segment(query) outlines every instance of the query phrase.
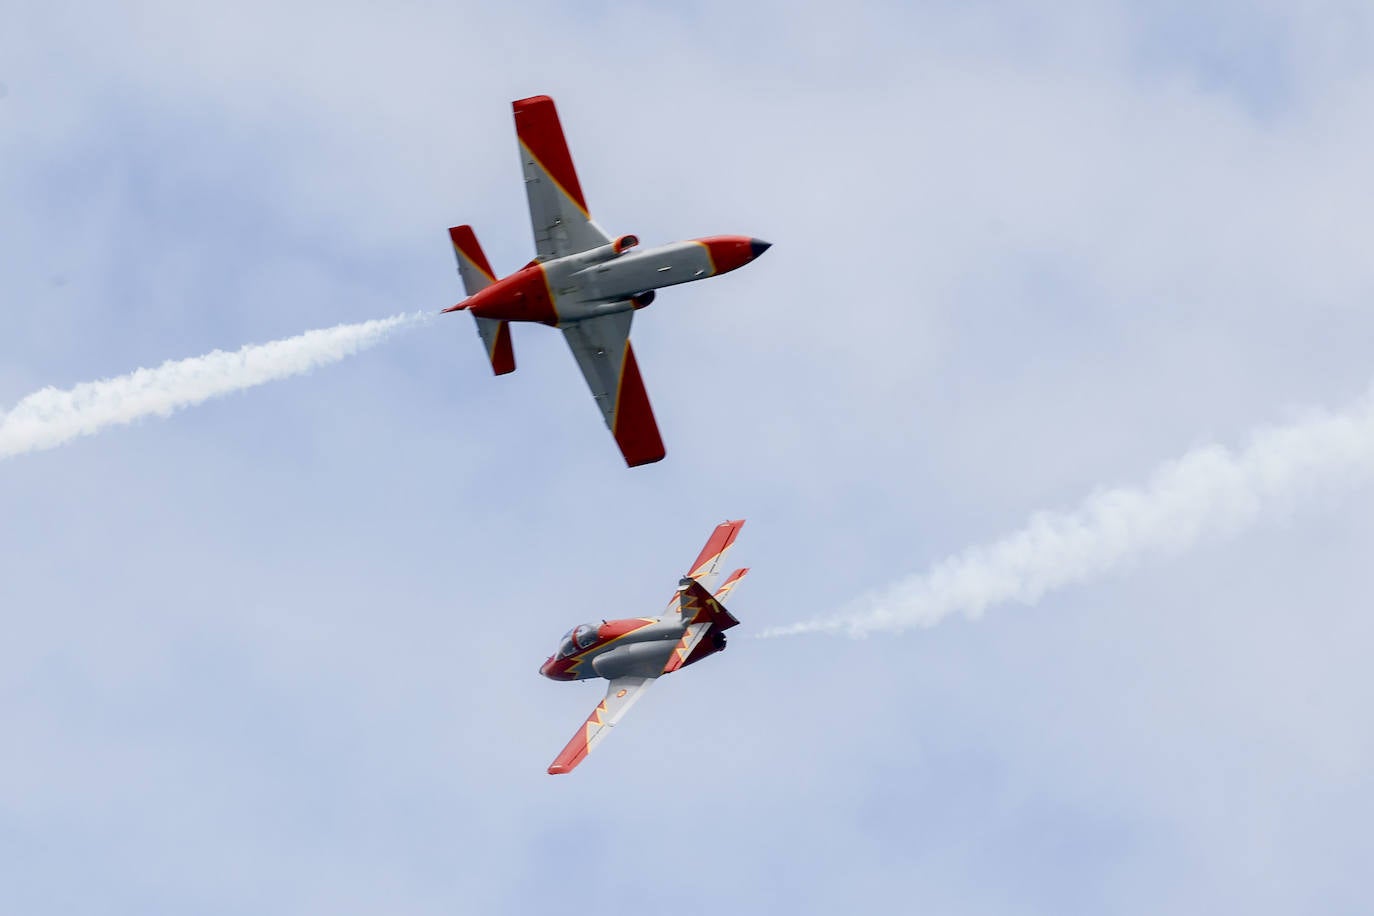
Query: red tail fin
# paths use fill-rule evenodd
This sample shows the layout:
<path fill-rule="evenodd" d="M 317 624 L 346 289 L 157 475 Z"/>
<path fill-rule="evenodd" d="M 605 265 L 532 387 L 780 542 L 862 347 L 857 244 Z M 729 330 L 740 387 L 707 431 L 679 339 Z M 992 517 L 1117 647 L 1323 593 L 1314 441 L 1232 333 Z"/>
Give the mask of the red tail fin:
<path fill-rule="evenodd" d="M 670 673 L 724 649 L 726 645 L 725 631 L 740 623 L 694 579 L 684 577 L 679 584 L 679 596 L 684 633 L 664 666 L 663 673 Z"/>
<path fill-rule="evenodd" d="M 738 625 L 739 621 L 721 604 L 694 579 L 684 578 L 680 584 L 680 593 L 681 612 L 687 624 L 709 622 L 718 630 L 724 630 Z"/>

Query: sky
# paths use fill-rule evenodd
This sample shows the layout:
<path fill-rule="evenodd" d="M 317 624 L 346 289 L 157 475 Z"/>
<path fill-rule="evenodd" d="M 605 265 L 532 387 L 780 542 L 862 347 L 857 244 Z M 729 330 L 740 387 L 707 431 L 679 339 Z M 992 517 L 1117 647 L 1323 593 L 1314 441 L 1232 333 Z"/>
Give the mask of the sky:
<path fill-rule="evenodd" d="M 731 275 L 664 291 L 635 321 L 634 343 L 669 454 L 660 464 L 626 470 L 558 333 L 515 327 L 516 374 L 493 379 L 467 315 L 410 323 L 355 356 L 288 378 L 0 461 L 0 911 L 30 913 L 521 913 L 561 906 L 650 908 L 665 913 L 870 910 L 941 913 L 1368 912 L 1374 728 L 1369 716 L 1374 485 L 1358 463 L 1307 475 L 1239 523 L 1036 594 L 899 631 L 751 636 L 825 618 L 1103 493 L 1148 485 L 1171 460 L 1364 401 L 1373 382 L 1374 12 L 1358 2 L 781 3 L 272 4 L 5 4 L 0 55 L 0 412 L 35 393 L 342 325 L 442 309 L 462 297 L 445 228 L 471 222 L 500 274 L 533 256 L 509 102 L 543 92 L 556 98 L 584 191 L 600 225 L 651 244 L 726 232 L 770 240 L 767 256 Z M 732 558 L 754 570 L 729 603 L 741 622 L 726 652 L 657 685 L 575 774 L 553 779 L 544 769 L 602 695 L 599 685 L 546 682 L 535 671 L 566 629 L 585 620 L 656 613 L 716 522 L 748 518 Z"/>

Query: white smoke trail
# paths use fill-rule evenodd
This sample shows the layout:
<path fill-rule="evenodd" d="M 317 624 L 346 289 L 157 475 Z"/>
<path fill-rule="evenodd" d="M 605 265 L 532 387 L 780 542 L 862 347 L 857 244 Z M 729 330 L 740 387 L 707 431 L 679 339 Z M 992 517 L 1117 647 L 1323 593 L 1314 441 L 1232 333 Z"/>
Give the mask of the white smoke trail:
<path fill-rule="evenodd" d="M 1159 468 L 1145 486 L 1099 491 L 1074 511 L 1036 513 L 1023 529 L 990 544 L 972 547 L 890 587 L 870 593 L 833 616 L 767 630 L 759 636 L 770 637 L 813 632 L 843 632 L 854 636 L 932 626 L 954 613 L 977 619 L 989 606 L 1010 602 L 1033 604 L 1048 591 L 1097 577 L 1143 556 L 1184 551 L 1205 536 L 1230 533 L 1254 521 L 1262 512 L 1280 509 L 1308 489 L 1331 478 L 1374 474 L 1374 391 L 1339 414 L 1315 414 L 1290 425 L 1257 430 L 1243 449 L 1234 452 L 1216 445 L 1199 448 Z"/>
<path fill-rule="evenodd" d="M 177 409 L 198 404 L 211 398 L 295 375 L 344 359 L 381 341 L 391 331 L 426 317 L 422 315 L 398 315 L 389 318 L 310 331 L 287 339 L 247 346 L 231 353 L 217 350 L 202 356 L 165 363 L 155 369 L 141 368 L 127 375 L 80 384 L 64 391 L 49 386 L 25 397 L 10 410 L 0 414 L 0 459 L 57 446 L 79 436 L 94 434 L 109 426 L 125 424 L 149 415 L 168 416 Z"/>

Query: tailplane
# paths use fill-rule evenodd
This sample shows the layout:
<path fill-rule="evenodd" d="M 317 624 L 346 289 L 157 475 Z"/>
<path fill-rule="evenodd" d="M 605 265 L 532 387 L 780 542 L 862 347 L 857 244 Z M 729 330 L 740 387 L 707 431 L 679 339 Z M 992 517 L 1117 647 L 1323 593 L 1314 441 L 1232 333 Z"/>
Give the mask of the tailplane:
<path fill-rule="evenodd" d="M 471 296 L 495 282 L 496 278 L 470 225 L 464 225 L 448 229 L 458 264 L 458 271 L 463 283 L 466 295 Z"/>
<path fill-rule="evenodd" d="M 451 227 L 449 231 L 458 265 L 458 269 L 466 294 L 470 297 L 497 281 L 471 226 Z M 510 330 L 508 321 L 485 318 L 474 316 L 478 332 L 482 340 L 494 373 L 500 375 L 512 372 L 516 369 Z"/>
<path fill-rule="evenodd" d="M 713 596 L 692 578 L 683 578 L 679 585 L 680 612 L 683 623 L 690 625 L 698 623 L 709 623 L 719 630 L 728 629 L 737 625 L 739 621 Z"/>
<path fill-rule="evenodd" d="M 748 574 L 750 568 L 740 568 L 731 573 L 720 587 L 716 591 L 713 596 L 718 602 L 723 602 L 724 600 L 741 580 Z"/>
<path fill-rule="evenodd" d="M 680 619 L 684 627 L 683 634 L 664 666 L 663 673 L 670 673 L 725 649 L 727 642 L 725 631 L 737 625 L 739 621 L 693 578 L 685 577 L 679 583 Z"/>

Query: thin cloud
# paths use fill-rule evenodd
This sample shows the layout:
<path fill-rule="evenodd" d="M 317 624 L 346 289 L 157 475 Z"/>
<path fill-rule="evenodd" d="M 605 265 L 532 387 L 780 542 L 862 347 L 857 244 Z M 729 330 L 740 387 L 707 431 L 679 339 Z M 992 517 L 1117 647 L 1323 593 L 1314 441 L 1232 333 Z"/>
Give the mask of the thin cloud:
<path fill-rule="evenodd" d="M 1370 474 L 1374 469 L 1374 394 L 1373 390 L 1343 413 L 1317 414 L 1286 426 L 1265 428 L 1252 433 L 1247 446 L 1235 452 L 1219 445 L 1203 446 L 1159 467 L 1145 486 L 1100 490 L 1073 511 L 1037 513 L 1022 529 L 993 543 L 971 547 L 934 565 L 931 569 L 861 598 L 836 615 L 764 631 L 763 638 L 817 632 L 861 635 L 932 626 L 957 613 L 975 620 L 989 607 L 1009 603 L 1033 604 L 1053 590 L 1097 578 L 1145 557 L 1183 552 L 1205 538 L 1233 533 L 1255 522 L 1262 514 L 1289 505 L 1315 484 Z"/>
<path fill-rule="evenodd" d="M 49 387 L 30 394 L 0 416 L 0 459 L 55 447 L 80 436 L 93 435 L 109 427 L 127 424 L 147 416 L 168 416 L 175 411 L 226 394 L 307 372 L 338 361 L 377 344 L 397 328 L 423 320 L 423 315 L 399 315 L 394 317 L 309 331 L 287 339 L 245 346 L 234 352 L 216 350 L 202 356 L 167 362 L 155 368 L 141 368 L 123 376 L 80 384 L 65 390 Z"/>

